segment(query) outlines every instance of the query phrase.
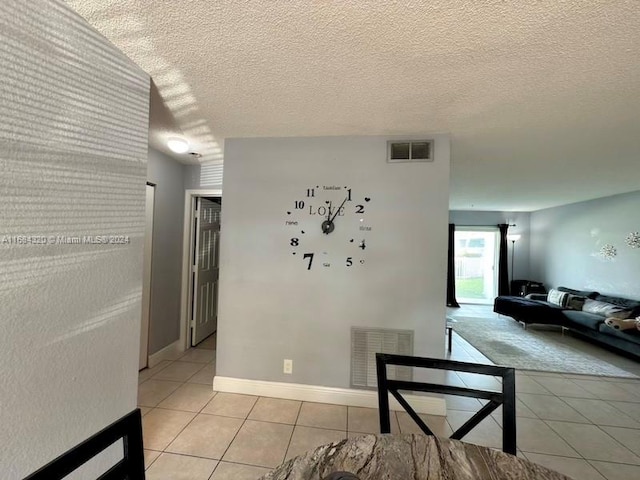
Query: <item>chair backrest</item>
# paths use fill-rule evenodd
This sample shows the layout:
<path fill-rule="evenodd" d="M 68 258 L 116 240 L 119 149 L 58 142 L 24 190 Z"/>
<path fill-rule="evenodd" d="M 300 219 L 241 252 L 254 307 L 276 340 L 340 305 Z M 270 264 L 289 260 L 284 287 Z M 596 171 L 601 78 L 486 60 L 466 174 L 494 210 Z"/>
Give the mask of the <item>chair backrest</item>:
<path fill-rule="evenodd" d="M 378 398 L 381 433 L 390 433 L 389 393 L 391 393 L 426 435 L 435 435 L 398 391 L 416 391 L 455 395 L 489 400 L 479 411 L 451 435 L 451 439 L 460 440 L 501 404 L 503 408 L 503 452 L 516 455 L 515 381 L 515 372 L 513 368 L 437 359 L 388 354 L 377 353 L 376 358 L 378 389 Z M 502 377 L 502 392 L 446 385 L 409 381 L 392 380 L 387 378 L 387 365 L 394 365 L 465 372 Z"/>
<path fill-rule="evenodd" d="M 124 447 L 123 458 L 97 480 L 145 480 L 144 463 L 144 456 L 142 438 L 142 426 L 140 409 L 136 409 L 107 427 L 63 454 L 24 479 L 27 480 L 59 480 L 64 478 L 117 441 L 122 439 Z"/>

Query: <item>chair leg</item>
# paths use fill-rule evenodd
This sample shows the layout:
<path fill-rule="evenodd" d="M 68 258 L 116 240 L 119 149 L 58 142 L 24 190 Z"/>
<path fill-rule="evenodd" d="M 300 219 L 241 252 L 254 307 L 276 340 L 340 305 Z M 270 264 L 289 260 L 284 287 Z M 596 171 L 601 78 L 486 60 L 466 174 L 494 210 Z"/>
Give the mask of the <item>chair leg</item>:
<path fill-rule="evenodd" d="M 390 422 L 389 400 L 388 395 L 388 390 L 386 370 L 386 365 L 381 359 L 377 357 L 376 362 L 378 385 L 378 403 L 379 411 L 380 431 L 382 434 L 391 433 Z"/>
<path fill-rule="evenodd" d="M 516 427 L 516 419 L 515 412 L 516 408 L 515 379 L 515 369 L 510 369 L 503 375 L 503 451 L 513 455 L 517 455 L 516 436 L 517 438 Z"/>

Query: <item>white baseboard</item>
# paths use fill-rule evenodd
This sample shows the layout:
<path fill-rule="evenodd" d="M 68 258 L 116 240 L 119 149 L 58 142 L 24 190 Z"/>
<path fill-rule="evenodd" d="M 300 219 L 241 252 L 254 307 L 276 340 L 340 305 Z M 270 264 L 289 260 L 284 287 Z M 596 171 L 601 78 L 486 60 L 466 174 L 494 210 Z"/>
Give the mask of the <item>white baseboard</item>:
<path fill-rule="evenodd" d="M 328 387 L 312 385 L 276 382 L 254 380 L 216 376 L 215 375 L 213 385 L 215 391 L 263 396 L 304 401 L 362 407 L 377 408 L 378 404 L 377 392 L 373 390 L 364 390 Z M 412 395 L 403 395 L 417 413 L 446 416 L 446 403 L 444 399 L 435 397 Z M 390 396 L 390 408 L 394 410 L 404 410 L 394 398 Z"/>
<path fill-rule="evenodd" d="M 159 351 L 153 354 L 148 357 L 148 368 L 152 368 L 162 361 L 167 360 L 175 360 L 179 358 L 184 352 L 184 350 L 181 346 L 180 340 L 176 340 L 176 341 L 170 344 Z"/>

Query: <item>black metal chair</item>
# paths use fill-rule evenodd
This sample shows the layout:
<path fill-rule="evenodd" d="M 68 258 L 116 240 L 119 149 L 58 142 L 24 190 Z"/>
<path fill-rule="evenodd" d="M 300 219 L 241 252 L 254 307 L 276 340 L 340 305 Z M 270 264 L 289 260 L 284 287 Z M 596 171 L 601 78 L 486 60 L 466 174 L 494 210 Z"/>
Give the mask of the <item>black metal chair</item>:
<path fill-rule="evenodd" d="M 58 480 L 63 479 L 120 439 L 123 439 L 123 458 L 106 472 L 100 476 L 98 480 L 145 480 L 141 414 L 140 409 L 136 409 L 94 435 L 63 454 L 24 479 L 27 480 Z"/>
<path fill-rule="evenodd" d="M 451 439 L 460 440 L 501 404 L 503 408 L 503 451 L 515 455 L 516 451 L 515 380 L 515 372 L 513 368 L 437 359 L 388 354 L 376 353 L 379 413 L 381 433 L 390 433 L 389 391 L 418 425 L 426 435 L 435 435 L 402 396 L 399 391 L 414 391 L 456 395 L 488 400 L 486 404 L 464 424 L 451 435 Z M 463 372 L 494 376 L 502 377 L 502 392 L 420 382 L 391 380 L 387 378 L 387 365 L 393 365 Z"/>

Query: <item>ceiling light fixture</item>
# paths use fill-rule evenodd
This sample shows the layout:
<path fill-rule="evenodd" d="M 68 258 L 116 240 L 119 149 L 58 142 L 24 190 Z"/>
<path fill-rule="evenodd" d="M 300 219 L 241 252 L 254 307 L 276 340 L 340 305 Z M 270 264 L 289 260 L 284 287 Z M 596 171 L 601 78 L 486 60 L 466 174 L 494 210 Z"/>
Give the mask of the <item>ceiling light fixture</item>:
<path fill-rule="evenodd" d="M 176 137 L 168 139 L 167 144 L 168 148 L 175 153 L 181 154 L 186 153 L 189 149 L 189 143 L 184 139 Z"/>

